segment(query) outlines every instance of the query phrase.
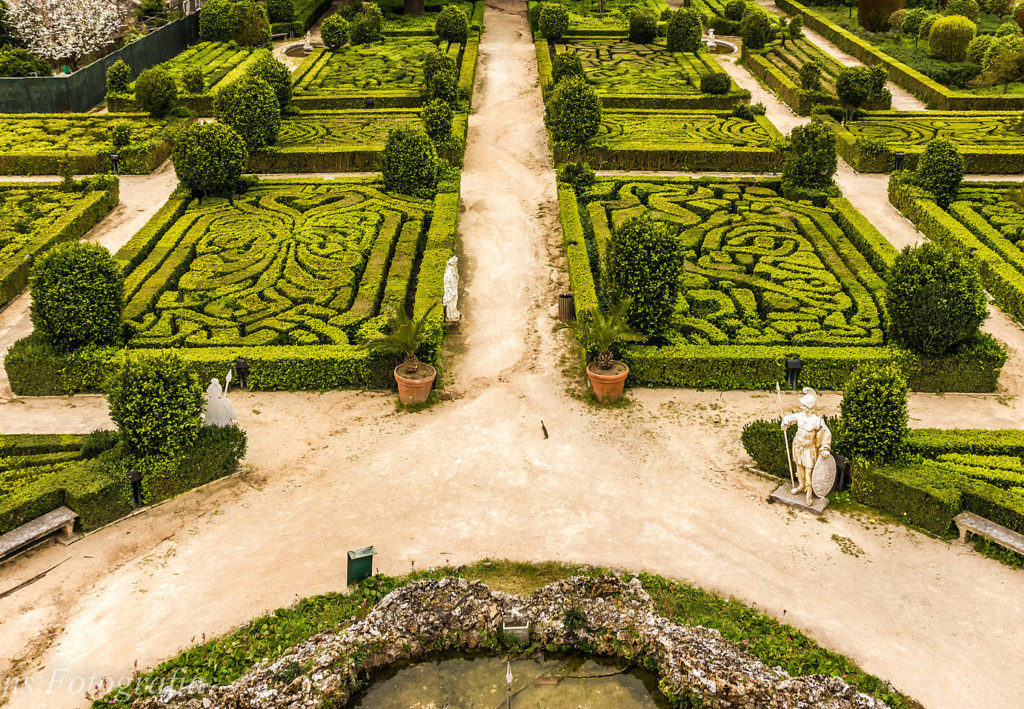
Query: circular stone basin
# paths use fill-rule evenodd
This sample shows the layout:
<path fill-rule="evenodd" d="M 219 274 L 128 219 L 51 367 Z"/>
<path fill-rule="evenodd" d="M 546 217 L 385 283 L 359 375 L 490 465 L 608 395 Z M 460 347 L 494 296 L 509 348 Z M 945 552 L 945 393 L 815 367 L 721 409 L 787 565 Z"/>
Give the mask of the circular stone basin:
<path fill-rule="evenodd" d="M 512 660 L 512 707 L 556 709 L 664 709 L 670 706 L 657 689 L 657 678 L 640 668 L 619 673 L 623 666 L 622 661 L 547 655 Z M 505 707 L 507 694 L 506 675 L 507 667 L 505 658 L 482 656 L 457 656 L 393 667 L 376 677 L 367 691 L 350 705 L 366 709 L 399 709 L 455 707 L 466 709 Z"/>
<path fill-rule="evenodd" d="M 713 54 L 731 54 L 738 51 L 738 46 L 730 42 L 716 38 L 714 47 L 710 48 L 709 52 Z M 705 47 L 707 47 L 707 43 L 705 39 Z"/>
<path fill-rule="evenodd" d="M 301 57 L 306 56 L 305 47 L 305 42 L 303 41 L 288 46 L 283 52 L 286 56 L 293 57 Z M 323 48 L 326 46 L 323 42 L 315 41 L 311 43 L 313 49 Z"/>

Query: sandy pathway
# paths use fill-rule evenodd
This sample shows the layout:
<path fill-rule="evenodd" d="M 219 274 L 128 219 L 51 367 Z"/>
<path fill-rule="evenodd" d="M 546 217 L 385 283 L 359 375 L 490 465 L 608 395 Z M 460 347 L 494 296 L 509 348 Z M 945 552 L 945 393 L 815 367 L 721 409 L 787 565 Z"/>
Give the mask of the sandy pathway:
<path fill-rule="evenodd" d="M 634 391 L 626 407 L 601 411 L 578 400 L 579 380 L 564 377 L 569 337 L 552 333 L 555 296 L 564 286 L 551 170 L 545 146 L 532 45 L 521 6 L 489 0 L 463 186 L 465 211 L 461 219 L 465 323 L 448 341 L 458 399 L 414 415 L 396 414 L 392 395 L 356 392 L 235 394 L 233 398 L 250 441 L 249 470 L 87 536 L 73 547 L 44 546 L 0 567 L 0 592 L 68 558 L 35 584 L 0 600 L 0 658 L 28 658 L 10 674 L 32 678 L 36 692 L 11 696 L 10 708 L 84 706 L 78 677 L 127 675 L 136 661 L 144 669 L 194 643 L 303 596 L 344 587 L 344 551 L 375 543 L 383 572 L 491 556 L 581 561 L 665 573 L 738 598 L 793 624 L 934 708 L 977 706 L 1010 709 L 1024 692 L 1024 666 L 1010 661 L 1024 644 L 1024 574 L 902 527 L 830 512 L 821 522 L 763 503 L 773 484 L 746 472 L 738 432 L 748 419 L 776 413 L 775 397 L 760 392 Z M 913 397 L 914 423 L 1018 425 L 1020 397 L 951 395 Z M 86 431 L 106 415 L 99 397 L 0 402 L 0 431 L 53 430 L 55 418 Z M 828 393 L 822 403 L 834 411 L 838 397 Z"/>

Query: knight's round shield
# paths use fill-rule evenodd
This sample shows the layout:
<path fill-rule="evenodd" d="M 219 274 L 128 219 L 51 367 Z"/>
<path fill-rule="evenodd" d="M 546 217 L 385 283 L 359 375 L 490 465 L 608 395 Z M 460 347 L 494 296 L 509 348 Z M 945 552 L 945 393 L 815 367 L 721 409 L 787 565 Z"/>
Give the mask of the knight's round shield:
<path fill-rule="evenodd" d="M 826 497 L 833 489 L 836 479 L 837 469 L 835 458 L 831 455 L 819 458 L 812 472 L 811 479 L 811 486 L 814 494 L 819 497 Z"/>

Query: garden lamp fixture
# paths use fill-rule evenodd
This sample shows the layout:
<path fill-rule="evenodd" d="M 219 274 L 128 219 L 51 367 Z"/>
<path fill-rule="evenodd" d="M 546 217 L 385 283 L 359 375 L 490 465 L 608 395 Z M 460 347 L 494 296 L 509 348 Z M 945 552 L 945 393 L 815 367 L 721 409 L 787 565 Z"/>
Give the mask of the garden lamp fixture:
<path fill-rule="evenodd" d="M 794 356 L 794 357 L 785 359 L 786 384 L 789 389 L 796 389 L 800 373 L 804 363 L 799 358 Z"/>
<path fill-rule="evenodd" d="M 896 152 L 894 158 L 895 156 L 895 171 L 902 171 L 903 169 L 905 153 L 901 152 Z"/>
<path fill-rule="evenodd" d="M 143 506 L 142 497 L 142 492 L 141 488 L 142 474 L 139 470 L 134 468 L 128 472 L 128 476 L 131 488 L 133 508 L 137 508 Z"/>
<path fill-rule="evenodd" d="M 112 153 L 110 157 L 113 175 L 119 175 L 119 153 Z"/>
<path fill-rule="evenodd" d="M 374 98 L 368 96 L 365 100 L 365 107 L 368 109 L 373 109 L 375 106 L 375 102 Z"/>

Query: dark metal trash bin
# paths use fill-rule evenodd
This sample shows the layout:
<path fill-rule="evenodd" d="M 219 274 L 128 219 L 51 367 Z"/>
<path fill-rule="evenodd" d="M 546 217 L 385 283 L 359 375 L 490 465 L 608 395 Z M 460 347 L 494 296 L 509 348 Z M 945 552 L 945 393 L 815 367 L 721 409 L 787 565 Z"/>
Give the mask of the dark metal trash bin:
<path fill-rule="evenodd" d="M 836 479 L 831 492 L 841 492 L 850 488 L 852 484 L 851 466 L 848 460 L 843 456 L 836 454 L 832 454 L 836 464 Z"/>
<path fill-rule="evenodd" d="M 558 298 L 558 317 L 561 322 L 569 322 L 575 319 L 575 307 L 573 294 L 561 294 Z"/>
<path fill-rule="evenodd" d="M 347 585 L 351 585 L 360 581 L 372 575 L 372 559 L 376 552 L 373 546 L 368 546 L 348 552 L 347 571 Z"/>

